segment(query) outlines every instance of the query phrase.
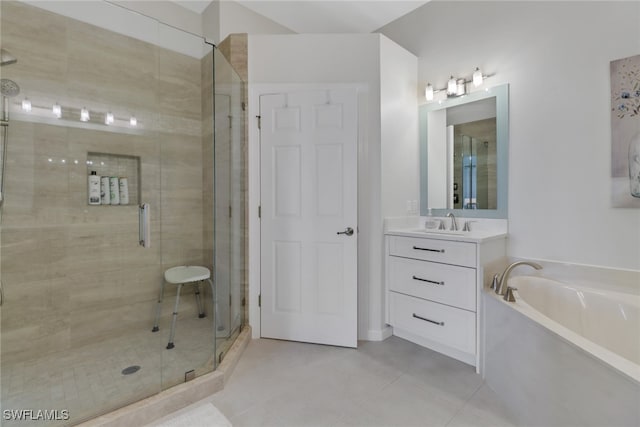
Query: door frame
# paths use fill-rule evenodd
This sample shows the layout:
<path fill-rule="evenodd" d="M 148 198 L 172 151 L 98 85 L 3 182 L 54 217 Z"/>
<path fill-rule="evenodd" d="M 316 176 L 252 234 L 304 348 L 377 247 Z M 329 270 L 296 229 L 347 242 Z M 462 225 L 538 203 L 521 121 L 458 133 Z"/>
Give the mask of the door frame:
<path fill-rule="evenodd" d="M 250 84 L 248 103 L 248 207 L 248 246 L 249 266 L 248 279 L 249 283 L 248 296 L 249 303 L 248 312 L 248 322 L 252 329 L 252 338 L 256 339 L 261 337 L 261 322 L 260 309 L 258 302 L 261 286 L 261 223 L 258 216 L 258 208 L 261 200 L 260 163 L 260 136 L 257 117 L 260 113 L 260 96 L 264 95 L 295 91 L 331 90 L 340 89 L 355 89 L 357 94 L 358 116 L 357 158 L 358 176 L 357 188 L 358 192 L 358 225 L 361 232 L 363 228 L 361 223 L 362 215 L 361 179 L 363 167 L 368 170 L 366 159 L 362 155 L 366 155 L 367 113 L 367 105 L 369 93 L 368 85 L 361 83 L 336 84 L 330 83 L 272 84 Z M 361 304 L 361 251 L 362 245 L 360 237 L 358 241 L 358 266 L 357 270 L 358 308 Z M 360 336 L 360 308 L 358 309 L 358 331 Z"/>

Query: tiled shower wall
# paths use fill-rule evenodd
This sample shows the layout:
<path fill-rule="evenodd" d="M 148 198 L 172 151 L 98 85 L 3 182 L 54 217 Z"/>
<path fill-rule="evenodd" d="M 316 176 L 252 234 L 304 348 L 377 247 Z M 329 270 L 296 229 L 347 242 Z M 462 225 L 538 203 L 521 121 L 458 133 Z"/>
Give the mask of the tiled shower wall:
<path fill-rule="evenodd" d="M 22 88 L 21 96 L 12 100 L 3 213 L 1 228 L 1 274 L 5 295 L 2 311 L 2 364 L 70 349 L 142 328 L 150 330 L 159 285 L 165 268 L 183 264 L 211 265 L 211 255 L 203 237 L 213 235 L 203 207 L 212 201 L 203 197 L 203 183 L 213 166 L 203 161 L 209 148 L 203 146 L 202 91 L 209 93 L 211 88 L 201 84 L 202 61 L 15 1 L 2 1 L 2 46 L 18 58 L 18 63 L 2 68 L 2 78 L 14 79 Z M 87 155 L 92 152 L 140 157 L 141 202 L 151 204 L 151 248 L 138 246 L 138 215 L 136 206 L 88 206 L 87 201 Z M 124 125 L 118 130 L 104 125 L 94 115 L 88 125 L 78 122 L 65 107 L 84 107 L 93 112 L 113 110 L 117 118 L 135 114 L 139 124 L 134 130 Z M 63 106 L 63 119 L 27 119 L 17 103 L 26 95 L 36 107 L 50 108 L 55 101 Z M 183 299 L 186 308 L 192 298 Z M 211 109 L 203 111 L 211 118 Z M 165 299 L 173 300 L 171 291 Z M 166 320 L 171 312 L 164 310 Z"/>
<path fill-rule="evenodd" d="M 243 114 L 241 123 L 236 124 L 242 126 L 241 130 L 237 132 L 240 136 L 235 143 L 239 144 L 239 151 L 242 157 L 241 170 L 237 170 L 232 173 L 237 179 L 243 214 L 241 220 L 242 226 L 238 229 L 235 239 L 243 243 L 236 249 L 244 252 L 241 257 L 243 261 L 239 275 L 245 304 L 243 310 L 244 319 L 248 319 L 249 300 L 248 264 L 247 259 L 249 238 L 247 238 L 248 230 L 248 218 L 246 214 L 249 210 L 248 201 L 248 114 Z M 243 106 L 248 106 L 248 36 L 245 32 L 241 34 L 231 34 L 218 45 L 219 52 L 224 56 L 235 72 L 239 81 L 244 82 L 242 86 L 242 101 Z"/>

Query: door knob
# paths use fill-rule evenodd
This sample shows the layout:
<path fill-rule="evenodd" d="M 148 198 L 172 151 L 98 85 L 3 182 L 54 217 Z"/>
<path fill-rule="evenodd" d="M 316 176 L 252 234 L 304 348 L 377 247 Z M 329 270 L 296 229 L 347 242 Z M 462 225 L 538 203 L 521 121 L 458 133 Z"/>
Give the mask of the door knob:
<path fill-rule="evenodd" d="M 336 233 L 339 235 L 344 234 L 348 236 L 352 236 L 354 233 L 354 232 L 353 228 L 349 227 L 348 227 L 344 230 L 346 231 L 338 232 Z"/>

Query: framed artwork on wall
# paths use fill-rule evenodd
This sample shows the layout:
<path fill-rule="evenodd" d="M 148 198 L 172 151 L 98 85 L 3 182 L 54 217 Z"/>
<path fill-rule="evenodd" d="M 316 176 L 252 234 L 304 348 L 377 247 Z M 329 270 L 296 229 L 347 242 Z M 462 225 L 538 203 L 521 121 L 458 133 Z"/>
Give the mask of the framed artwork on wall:
<path fill-rule="evenodd" d="M 611 160 L 612 206 L 623 208 L 640 208 L 640 54 L 610 62 L 611 96 L 611 145 L 612 153 Z"/>

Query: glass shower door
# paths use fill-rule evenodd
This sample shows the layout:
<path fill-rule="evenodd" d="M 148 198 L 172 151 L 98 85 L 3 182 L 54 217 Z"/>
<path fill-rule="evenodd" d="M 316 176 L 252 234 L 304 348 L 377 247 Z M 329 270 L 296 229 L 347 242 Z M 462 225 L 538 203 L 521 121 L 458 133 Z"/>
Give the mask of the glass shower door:
<path fill-rule="evenodd" d="M 178 40 L 183 47 L 181 52 L 165 48 L 158 48 L 159 115 L 158 138 L 162 153 L 161 160 L 161 258 L 162 272 L 177 266 L 197 266 L 207 268 L 214 280 L 213 243 L 214 239 L 213 216 L 213 93 L 213 47 L 207 44 L 199 37 L 181 32 Z M 216 365 L 214 323 L 218 317 L 213 304 L 214 298 L 210 283 L 206 281 L 185 285 L 181 291 L 175 328 L 174 347 L 167 349 L 177 289 L 176 285 L 166 284 L 158 334 L 162 335 L 162 389 L 168 388 L 214 370 Z M 200 317 L 195 292 L 200 292 L 205 315 Z M 161 24 L 161 34 L 177 31 Z"/>
<path fill-rule="evenodd" d="M 243 81 L 219 50 L 214 50 L 214 73 L 215 77 L 214 94 L 215 115 L 214 182 L 215 241 L 214 245 L 215 271 L 215 280 L 217 291 L 216 304 L 218 311 L 216 334 L 216 358 L 220 362 L 240 332 L 244 321 L 246 279 L 246 208 L 247 198 L 246 175 L 246 143 L 245 126 L 246 116 L 246 93 Z"/>
<path fill-rule="evenodd" d="M 1 2 L 2 48 L 12 53 L 18 61 L 1 69 L 3 79 L 10 79 L 20 86 L 20 94 L 8 100 L 9 114 L 4 200 L 1 229 L 1 274 L 5 297 L 1 310 L 1 375 L 2 409 L 14 411 L 11 419 L 3 419 L 3 425 L 13 425 L 20 416 L 37 423 L 26 410 L 48 411 L 58 424 L 76 423 L 161 391 L 161 338 L 150 332 L 150 319 L 162 273 L 161 252 L 161 147 L 158 143 L 158 92 L 156 83 L 158 52 L 153 45 L 20 2 Z M 139 246 L 138 204 L 150 205 L 150 247 Z M 99 178 L 101 194 L 96 202 L 89 188 Z M 146 23 L 157 32 L 155 20 Z"/>
<path fill-rule="evenodd" d="M 164 270 L 179 265 L 202 265 L 213 269 L 213 256 L 205 250 L 207 240 L 213 241 L 213 215 L 205 210 L 205 181 L 213 162 L 203 160 L 213 144 L 202 128 L 212 128 L 212 108 L 206 111 L 203 93 L 212 93 L 213 79 L 204 80 L 203 71 L 212 67 L 202 55 L 213 56 L 201 40 L 165 27 L 154 20 L 133 14 L 150 33 L 146 42 L 82 22 L 21 2 L 1 1 L 1 47 L 16 57 L 17 62 L 1 66 L 1 79 L 18 84 L 21 93 L 7 99 L 9 115 L 5 180 L 5 199 L 0 226 L 0 276 L 5 296 L 0 311 L 1 409 L 15 412 L 2 425 L 30 425 L 16 418 L 35 416 L 27 410 L 48 410 L 54 425 L 74 424 L 153 395 L 170 386 L 185 381 L 187 372 L 198 374 L 211 371 L 214 365 L 213 299 L 210 290 L 202 289 L 207 317 L 199 319 L 192 287 L 182 294 L 174 349 L 166 349 L 176 286 L 166 288 L 158 333 L 151 332 Z M 149 205 L 149 239 L 140 246 L 139 204 Z M 97 205 L 90 200 L 91 172 L 108 186 Z M 91 2 L 90 6 L 126 15 L 132 13 L 106 2 Z M 128 193 L 128 204 L 124 203 L 122 190 Z"/>

